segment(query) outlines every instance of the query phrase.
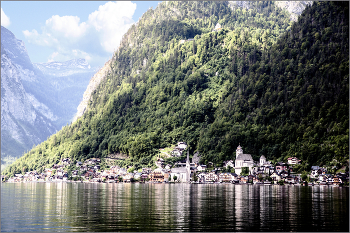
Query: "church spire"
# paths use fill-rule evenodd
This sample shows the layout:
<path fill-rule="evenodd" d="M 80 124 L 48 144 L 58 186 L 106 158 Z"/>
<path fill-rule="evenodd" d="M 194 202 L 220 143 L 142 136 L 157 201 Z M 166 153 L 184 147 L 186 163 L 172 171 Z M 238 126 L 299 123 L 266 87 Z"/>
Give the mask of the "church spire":
<path fill-rule="evenodd" d="M 188 163 L 189 164 L 190 163 L 189 158 L 189 151 L 188 149 L 187 154 L 186 165 Z"/>
<path fill-rule="evenodd" d="M 190 168 L 189 153 L 189 148 L 187 152 L 186 167 L 187 174 L 186 177 L 186 182 L 190 182 L 190 177 L 191 173 Z"/>

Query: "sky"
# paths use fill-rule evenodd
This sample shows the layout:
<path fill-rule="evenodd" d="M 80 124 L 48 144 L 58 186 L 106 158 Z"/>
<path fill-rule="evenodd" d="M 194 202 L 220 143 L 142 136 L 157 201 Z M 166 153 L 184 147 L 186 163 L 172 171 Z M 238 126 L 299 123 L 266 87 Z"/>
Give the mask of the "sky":
<path fill-rule="evenodd" d="M 1 1 L 1 25 L 5 27 L 13 33 L 16 37 L 24 42 L 30 58 L 33 63 L 43 63 L 53 61 L 65 61 L 77 58 L 85 58 L 92 67 L 101 67 L 111 58 L 113 53 L 118 47 L 122 37 L 133 24 L 150 8 L 156 8 L 160 1 L 121 1 L 117 2 L 97 1 Z"/>

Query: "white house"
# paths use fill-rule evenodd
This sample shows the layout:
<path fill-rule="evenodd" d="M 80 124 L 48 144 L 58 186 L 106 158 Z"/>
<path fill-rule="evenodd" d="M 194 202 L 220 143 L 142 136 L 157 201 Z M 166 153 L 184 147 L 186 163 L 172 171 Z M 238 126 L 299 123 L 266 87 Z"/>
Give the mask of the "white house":
<path fill-rule="evenodd" d="M 205 176 L 205 180 L 206 182 L 210 182 L 210 181 L 214 182 L 218 181 L 218 177 L 214 172 L 210 172 L 211 173 L 207 173 Z"/>
<path fill-rule="evenodd" d="M 299 158 L 294 157 L 290 157 L 289 159 L 288 157 L 288 164 L 294 165 L 295 164 L 299 164 L 301 160 L 297 159 Z"/>

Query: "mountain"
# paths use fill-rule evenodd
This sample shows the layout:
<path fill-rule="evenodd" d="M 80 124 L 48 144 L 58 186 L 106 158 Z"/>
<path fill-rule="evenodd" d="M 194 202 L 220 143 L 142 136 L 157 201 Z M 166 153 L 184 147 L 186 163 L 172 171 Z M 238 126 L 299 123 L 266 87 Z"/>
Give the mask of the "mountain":
<path fill-rule="evenodd" d="M 33 67 L 27 54 L 26 50 L 22 41 L 16 39 L 10 31 L 1 26 L 1 117 L 1 148 L 2 156 L 7 155 L 17 156 L 29 149 L 33 146 L 45 140 L 50 135 L 54 133 L 57 129 L 52 121 L 57 120 L 57 116 L 44 104 L 37 99 L 33 94 L 27 93 L 23 85 L 23 80 L 37 80 L 36 74 L 32 71 Z"/>
<path fill-rule="evenodd" d="M 103 79 L 108 75 L 110 74 L 111 70 L 111 69 L 110 65 L 111 61 L 108 61 L 91 79 L 83 95 L 83 99 L 79 104 L 76 115 L 74 117 L 73 122 L 74 122 L 80 117 L 83 115 L 87 108 L 92 94 L 98 86 Z"/>
<path fill-rule="evenodd" d="M 290 20 L 295 21 L 297 21 L 298 16 L 300 15 L 307 5 L 311 5 L 313 1 L 274 1 L 274 4 L 278 7 L 284 9 L 289 12 L 290 16 Z M 229 1 L 229 3 L 232 9 L 240 8 L 247 9 L 251 9 L 255 7 L 255 5 L 253 1 Z M 269 4 L 269 2 L 265 2 L 265 4 Z"/>
<path fill-rule="evenodd" d="M 91 67 L 87 62 L 85 59 L 74 59 L 64 62 L 58 62 L 38 63 L 34 63 L 34 66 L 38 69 L 43 73 L 51 76 L 58 77 L 69 76 L 74 74 L 90 72 L 95 72 L 93 71 L 95 70 L 91 71 Z"/>
<path fill-rule="evenodd" d="M 57 126 L 62 127 L 68 123 L 72 122 L 74 115 L 75 115 L 82 96 L 88 85 L 91 77 L 95 74 L 97 68 L 92 68 L 85 59 L 74 59 L 69 61 L 61 62 L 35 63 L 33 64 L 36 69 L 43 73 L 47 80 L 54 89 L 55 93 L 52 97 L 61 107 L 58 113 L 59 118 L 57 121 Z"/>
<path fill-rule="evenodd" d="M 69 157 L 74 161 L 95 157 L 102 158 L 101 170 L 108 166 L 105 159 L 113 154 L 125 154 L 127 159 L 117 161 L 120 166 L 132 165 L 137 169 L 142 166 L 152 166 L 160 148 L 167 147 L 179 141 L 185 141 L 191 154 L 197 151 L 201 154 L 201 163 L 207 164 L 212 162 L 219 166 L 225 161 L 234 158 L 236 149 L 239 144 L 256 160 L 262 155 L 273 161 L 286 161 L 288 157 L 299 157 L 303 164 L 295 167 L 295 171 L 309 170 L 312 165 L 343 166 L 346 162 L 349 150 L 348 138 L 349 42 L 349 2 L 315 2 L 311 5 L 305 5 L 305 9 L 296 22 L 290 21 L 291 13 L 271 2 L 250 2 L 249 8 L 232 6 L 230 2 L 162 2 L 155 10 L 151 9 L 125 34 L 118 50 L 104 68 L 108 72 L 102 73 L 96 87 L 91 88 L 85 111 L 78 119 L 23 156 L 3 173 L 10 175 L 25 170 L 40 169 L 51 166 L 62 158 Z M 166 162 L 171 163 L 180 158 L 166 158 Z"/>
<path fill-rule="evenodd" d="M 33 64 L 30 59 L 24 44 L 21 40 L 16 39 L 14 34 L 4 27 L 1 27 L 1 129 L 1 146 L 2 156 L 10 156 L 19 157 L 26 151 L 45 140 L 49 136 L 68 123 L 73 119 L 75 113 L 81 97 L 88 84 L 91 77 L 96 70 L 90 67 L 88 63 L 83 59 L 78 59 L 65 62 L 56 62 L 37 64 Z"/>

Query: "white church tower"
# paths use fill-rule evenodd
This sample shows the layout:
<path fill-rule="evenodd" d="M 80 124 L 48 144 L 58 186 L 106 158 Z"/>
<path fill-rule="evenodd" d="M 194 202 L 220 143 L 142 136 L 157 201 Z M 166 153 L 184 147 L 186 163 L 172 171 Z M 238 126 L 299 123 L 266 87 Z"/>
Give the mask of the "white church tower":
<path fill-rule="evenodd" d="M 243 150 L 241 146 L 239 145 L 236 150 L 236 160 L 239 154 L 243 154 Z"/>
<path fill-rule="evenodd" d="M 263 154 L 260 158 L 260 166 L 263 166 L 266 162 L 266 158 Z"/>
<path fill-rule="evenodd" d="M 191 173 L 190 166 L 189 153 L 189 149 L 187 152 L 186 167 L 187 174 L 186 177 L 186 182 L 190 182 L 190 177 Z"/>

